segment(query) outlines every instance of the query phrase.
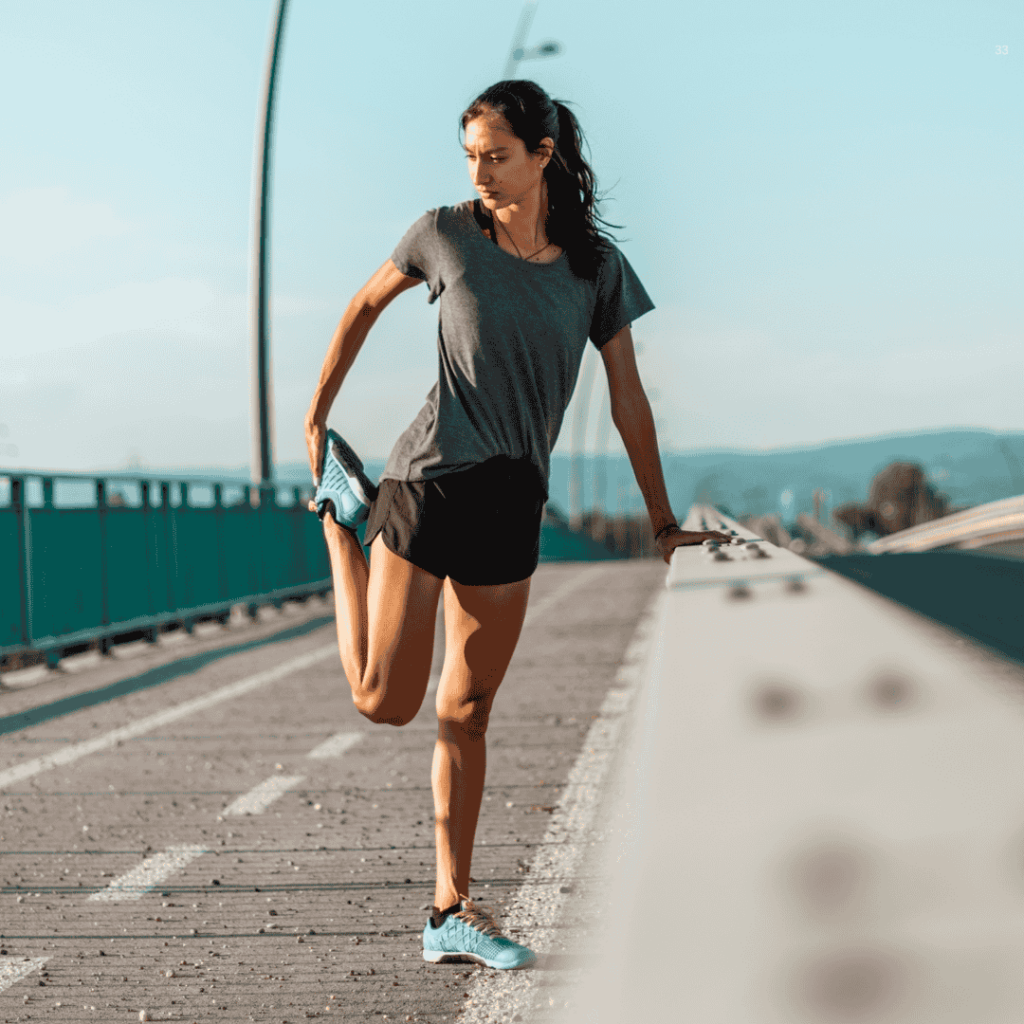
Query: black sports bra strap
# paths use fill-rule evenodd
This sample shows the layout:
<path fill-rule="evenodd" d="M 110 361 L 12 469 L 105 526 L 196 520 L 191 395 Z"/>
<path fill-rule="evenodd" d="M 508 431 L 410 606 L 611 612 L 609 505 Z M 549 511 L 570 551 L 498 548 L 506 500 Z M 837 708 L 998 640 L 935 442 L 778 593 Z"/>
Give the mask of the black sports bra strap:
<path fill-rule="evenodd" d="M 493 217 L 486 209 L 483 205 L 481 201 L 478 199 L 473 201 L 473 214 L 476 221 L 482 231 L 489 232 L 491 240 L 495 244 L 499 244 L 494 226 Z"/>

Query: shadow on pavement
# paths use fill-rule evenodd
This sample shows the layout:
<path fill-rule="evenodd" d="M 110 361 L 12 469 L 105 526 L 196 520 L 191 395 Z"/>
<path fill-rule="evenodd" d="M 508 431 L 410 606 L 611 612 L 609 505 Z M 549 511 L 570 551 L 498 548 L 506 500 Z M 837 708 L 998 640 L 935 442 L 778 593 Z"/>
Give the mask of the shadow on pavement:
<path fill-rule="evenodd" d="M 120 680 L 107 686 L 69 696 L 59 700 L 0 718 L 0 735 L 18 731 L 84 708 L 107 702 L 118 697 L 162 684 L 176 678 L 195 673 L 210 663 L 269 644 L 290 640 L 310 633 L 335 620 L 331 615 L 309 620 L 262 638 L 215 649 L 178 659 L 155 667 L 135 676 Z"/>

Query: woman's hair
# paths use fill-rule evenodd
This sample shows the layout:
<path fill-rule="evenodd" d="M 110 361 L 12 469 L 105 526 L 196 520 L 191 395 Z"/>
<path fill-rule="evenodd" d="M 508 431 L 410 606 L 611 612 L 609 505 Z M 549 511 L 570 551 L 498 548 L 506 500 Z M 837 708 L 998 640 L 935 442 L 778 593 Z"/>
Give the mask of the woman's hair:
<path fill-rule="evenodd" d="M 548 191 L 548 211 L 546 230 L 549 240 L 565 249 L 573 273 L 580 277 L 595 280 L 603 256 L 609 247 L 609 238 L 597 223 L 614 227 L 596 213 L 596 177 L 582 154 L 583 135 L 576 118 L 563 102 L 551 99 L 540 86 L 530 80 L 505 80 L 497 83 L 480 94 L 461 115 L 462 130 L 475 118 L 493 112 L 501 114 L 516 137 L 522 140 L 528 152 L 536 152 L 542 138 L 549 137 L 555 141 L 554 154 L 544 170 Z"/>

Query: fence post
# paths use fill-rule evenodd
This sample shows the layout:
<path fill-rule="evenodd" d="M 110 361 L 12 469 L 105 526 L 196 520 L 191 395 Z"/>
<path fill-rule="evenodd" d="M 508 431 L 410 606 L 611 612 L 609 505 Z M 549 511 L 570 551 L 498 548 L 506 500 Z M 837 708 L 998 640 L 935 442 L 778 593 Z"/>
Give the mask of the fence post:
<path fill-rule="evenodd" d="M 271 591 L 278 589 L 284 554 L 273 541 L 277 529 L 278 511 L 276 486 L 268 481 L 260 485 L 260 543 L 263 554 L 264 575 L 261 581 L 261 591 Z M 280 609 L 282 602 L 278 599 L 273 602 L 274 607 Z"/>
<path fill-rule="evenodd" d="M 152 519 L 152 510 L 150 502 L 150 481 L 139 481 L 143 522 L 143 540 L 145 552 L 146 573 L 147 610 L 151 618 L 156 613 L 154 593 L 154 589 L 156 562 L 154 551 L 154 533 Z M 157 643 L 159 635 L 159 626 L 153 625 L 146 631 L 146 638 L 149 643 Z"/>
<path fill-rule="evenodd" d="M 19 537 L 19 579 L 21 614 L 21 633 L 22 643 L 29 646 L 33 637 L 32 619 L 31 544 L 31 532 L 27 504 L 26 483 L 24 479 L 11 477 L 11 500 L 17 518 Z"/>
<path fill-rule="evenodd" d="M 170 518 L 171 492 L 171 484 L 162 481 L 160 485 L 160 520 L 164 528 L 164 570 L 166 574 L 165 585 L 167 589 L 167 611 L 174 611 L 174 553 L 171 549 L 171 522 Z"/>
<path fill-rule="evenodd" d="M 193 581 L 189 572 L 189 568 L 182 557 L 181 546 L 181 534 L 183 525 L 187 533 L 188 510 L 190 507 L 191 481 L 180 481 L 178 484 L 180 501 L 171 518 L 174 547 L 174 568 L 176 581 L 178 586 L 186 585 L 185 607 L 192 607 L 195 595 Z M 193 635 L 195 619 L 190 616 L 181 620 L 183 628 L 188 635 Z"/>
<path fill-rule="evenodd" d="M 218 598 L 227 599 L 229 592 L 225 539 L 226 532 L 222 485 L 216 482 L 213 487 L 216 544 L 218 565 Z M 221 622 L 225 621 L 222 615 Z"/>
<path fill-rule="evenodd" d="M 252 526 L 251 537 L 255 538 L 255 548 L 256 554 L 252 561 L 253 571 L 254 593 L 260 593 L 264 588 L 265 572 L 264 567 L 266 557 L 262 526 L 263 522 L 263 499 L 262 488 L 254 483 L 247 486 L 247 498 L 252 517 Z M 257 621 L 259 607 L 258 603 L 250 602 L 247 606 L 247 614 L 252 621 Z"/>
<path fill-rule="evenodd" d="M 96 493 L 100 546 L 99 556 L 100 562 L 101 614 L 101 625 L 106 626 L 110 625 L 108 591 L 107 514 L 106 487 L 104 481 L 97 479 L 96 484 Z M 110 637 L 104 636 L 99 641 L 99 647 L 101 654 L 107 655 L 110 650 Z"/>
<path fill-rule="evenodd" d="M 267 578 L 267 553 L 264 535 L 265 529 L 265 497 L 264 488 L 260 485 L 254 484 L 249 487 L 250 495 L 250 505 L 254 509 L 255 523 L 254 532 L 258 554 L 254 561 L 256 573 L 256 592 L 261 593 L 266 589 L 265 582 Z"/>
<path fill-rule="evenodd" d="M 156 612 L 153 589 L 155 562 L 151 516 L 149 483 L 145 481 L 140 481 L 140 492 L 143 521 L 143 531 L 146 567 L 147 610 L 151 616 Z"/>
<path fill-rule="evenodd" d="M 294 570 L 293 578 L 299 580 L 306 580 L 309 576 L 309 570 L 305 540 L 305 521 L 309 513 L 302 499 L 302 489 L 296 485 L 293 489 L 292 527 L 291 532 L 292 554 Z"/>

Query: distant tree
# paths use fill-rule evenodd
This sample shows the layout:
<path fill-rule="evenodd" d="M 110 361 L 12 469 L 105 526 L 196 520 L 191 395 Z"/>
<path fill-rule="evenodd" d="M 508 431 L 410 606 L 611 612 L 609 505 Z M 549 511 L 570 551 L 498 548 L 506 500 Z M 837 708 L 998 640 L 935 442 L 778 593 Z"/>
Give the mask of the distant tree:
<path fill-rule="evenodd" d="M 948 503 L 945 495 L 939 493 L 927 482 L 923 468 L 915 463 L 895 462 L 888 465 L 874 477 L 866 504 L 850 503 L 839 506 L 833 513 L 835 519 L 849 527 L 855 540 L 868 531 L 881 536 L 887 536 L 913 526 L 939 518 L 948 513 Z"/>

